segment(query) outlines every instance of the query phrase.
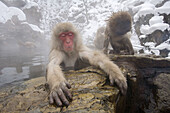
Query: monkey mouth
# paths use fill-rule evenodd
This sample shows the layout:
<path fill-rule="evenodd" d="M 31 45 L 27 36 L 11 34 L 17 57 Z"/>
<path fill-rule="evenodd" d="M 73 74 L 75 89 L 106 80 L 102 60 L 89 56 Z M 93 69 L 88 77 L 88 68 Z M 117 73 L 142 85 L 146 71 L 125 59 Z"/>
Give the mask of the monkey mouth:
<path fill-rule="evenodd" d="M 73 51 L 73 47 L 71 46 L 66 46 L 68 47 L 64 47 L 64 50 L 69 52 Z"/>

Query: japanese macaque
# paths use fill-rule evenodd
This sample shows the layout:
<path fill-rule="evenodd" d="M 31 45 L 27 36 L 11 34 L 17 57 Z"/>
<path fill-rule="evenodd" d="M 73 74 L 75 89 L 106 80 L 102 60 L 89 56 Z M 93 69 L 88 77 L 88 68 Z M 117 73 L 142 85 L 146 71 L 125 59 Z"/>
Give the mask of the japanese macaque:
<path fill-rule="evenodd" d="M 27 48 L 36 48 L 36 44 L 33 42 L 27 41 L 25 42 L 19 41 L 18 44 L 23 47 L 23 46 Z"/>
<path fill-rule="evenodd" d="M 71 23 L 66 22 L 64 23 L 58 23 L 55 27 L 53 31 L 52 40 L 51 38 L 52 43 L 51 50 L 49 56 L 49 62 L 47 68 L 47 74 L 46 78 L 48 85 L 50 89 L 49 100 L 51 104 L 56 103 L 57 106 L 68 106 L 70 102 L 72 99 L 72 95 L 69 89 L 71 88 L 70 84 L 69 84 L 64 76 L 64 74 L 62 71 L 61 64 L 64 64 L 64 67 L 71 67 L 75 65 L 76 60 L 81 59 L 85 59 L 85 61 L 87 60 L 90 64 L 98 67 L 105 71 L 108 76 L 109 76 L 110 83 L 112 86 L 115 82 L 117 84 L 122 94 L 124 95 L 126 94 L 127 86 L 126 79 L 122 73 L 118 66 L 111 61 L 109 59 L 106 55 L 97 51 L 94 51 L 83 45 L 79 32 L 76 29 Z"/>
<path fill-rule="evenodd" d="M 104 49 L 104 53 L 107 53 L 108 51 L 108 46 L 110 41 L 111 47 L 112 45 L 113 51 L 110 53 L 118 54 L 128 54 L 133 55 L 134 53 L 134 51 L 131 43 L 129 38 L 131 37 L 131 31 L 132 21 L 131 17 L 129 13 L 124 11 L 119 11 L 121 12 L 113 13 L 111 16 L 108 20 L 107 25 L 105 30 L 105 34 Z M 123 50 L 123 53 L 122 52 Z"/>
<path fill-rule="evenodd" d="M 97 31 L 96 36 L 94 40 L 94 44 L 97 49 L 102 50 L 104 46 L 105 37 L 104 39 L 105 33 L 104 35 L 105 31 L 105 27 L 100 27 Z"/>

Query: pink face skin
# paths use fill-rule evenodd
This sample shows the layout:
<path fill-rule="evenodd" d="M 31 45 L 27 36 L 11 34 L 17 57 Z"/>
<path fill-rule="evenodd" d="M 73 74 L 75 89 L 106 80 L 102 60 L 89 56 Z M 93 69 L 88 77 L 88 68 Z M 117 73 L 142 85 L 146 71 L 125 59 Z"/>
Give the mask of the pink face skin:
<path fill-rule="evenodd" d="M 74 33 L 72 32 L 64 32 L 59 35 L 59 39 L 62 40 L 63 44 L 63 47 L 66 52 L 70 52 L 73 51 L 73 47 L 74 45 L 73 41 L 74 37 Z"/>

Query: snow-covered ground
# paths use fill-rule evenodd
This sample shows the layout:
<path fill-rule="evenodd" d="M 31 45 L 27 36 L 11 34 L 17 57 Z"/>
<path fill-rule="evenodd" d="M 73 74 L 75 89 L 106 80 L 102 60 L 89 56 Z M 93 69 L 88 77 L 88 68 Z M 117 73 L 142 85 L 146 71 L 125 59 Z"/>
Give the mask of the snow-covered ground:
<path fill-rule="evenodd" d="M 57 22 L 62 22 L 69 21 L 75 24 L 80 30 L 83 37 L 84 43 L 87 45 L 93 45 L 93 42 L 97 29 L 102 26 L 105 26 L 106 22 L 105 21 L 110 15 L 112 12 L 116 12 L 122 10 L 126 11 L 130 11 L 132 12 L 134 16 L 133 15 L 134 24 L 138 21 L 140 17 L 145 16 L 148 14 L 153 14 L 154 16 L 150 19 L 148 24 L 144 24 L 140 26 L 140 31 L 142 35 L 138 37 L 133 26 L 131 41 L 134 48 L 137 51 L 143 48 L 145 53 L 147 54 L 151 54 L 151 51 L 155 53 L 157 55 L 159 55 L 159 50 L 163 49 L 167 48 L 166 49 L 170 50 L 169 40 L 166 41 L 159 45 L 160 46 L 155 47 L 156 44 L 152 42 L 145 43 L 145 45 L 149 47 L 151 50 L 145 50 L 145 48 L 140 44 L 139 37 L 144 39 L 147 35 L 152 33 L 156 30 L 160 30 L 162 31 L 166 30 L 166 29 L 170 31 L 170 26 L 166 23 L 164 23 L 163 18 L 165 17 L 159 15 L 164 13 L 166 14 L 170 14 L 170 1 L 167 0 L 163 5 L 159 7 L 159 4 L 163 2 L 165 0 L 92 0 L 94 1 L 88 0 L 70 0 L 64 1 L 60 0 L 54 1 L 56 0 L 27 0 L 27 5 L 23 8 L 30 8 L 31 6 L 35 6 L 35 5 L 39 7 L 39 9 L 43 15 L 41 22 L 41 29 L 31 24 L 30 23 L 30 27 L 31 25 L 33 30 L 39 30 L 40 32 L 44 32 L 49 34 L 50 35 L 50 33 L 49 33 L 53 27 L 56 23 Z M 8 20 L 10 20 L 13 15 L 16 15 L 19 19 L 19 20 L 27 22 L 26 21 L 26 17 L 22 10 L 18 8 L 14 7 L 8 7 L 0 1 L 0 23 L 4 23 Z M 47 35 L 47 39 L 51 39 L 49 38 L 51 37 Z"/>

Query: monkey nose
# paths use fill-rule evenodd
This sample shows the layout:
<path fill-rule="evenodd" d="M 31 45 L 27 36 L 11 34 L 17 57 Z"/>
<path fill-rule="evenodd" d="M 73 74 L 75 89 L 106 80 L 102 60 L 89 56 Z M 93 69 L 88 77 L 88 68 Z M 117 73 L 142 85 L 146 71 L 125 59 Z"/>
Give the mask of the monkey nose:
<path fill-rule="evenodd" d="M 68 44 L 71 42 L 68 40 L 65 42 Z"/>
<path fill-rule="evenodd" d="M 70 43 L 70 39 L 68 37 L 66 40 L 67 45 L 68 44 Z"/>

